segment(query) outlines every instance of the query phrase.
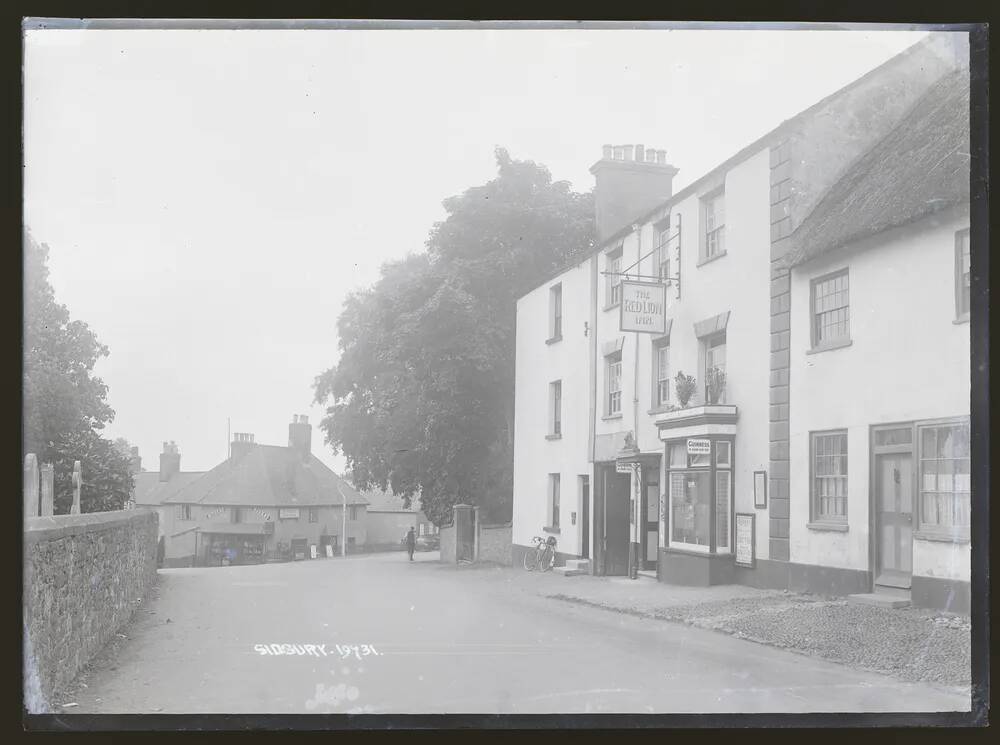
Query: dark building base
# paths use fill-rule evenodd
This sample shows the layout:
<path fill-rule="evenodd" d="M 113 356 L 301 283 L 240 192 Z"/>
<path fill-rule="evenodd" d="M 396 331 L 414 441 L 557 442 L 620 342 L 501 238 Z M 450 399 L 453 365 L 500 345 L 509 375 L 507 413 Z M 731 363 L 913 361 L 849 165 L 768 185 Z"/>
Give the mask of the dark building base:
<path fill-rule="evenodd" d="M 971 610 L 971 587 L 969 582 L 930 577 L 913 576 L 911 588 L 911 602 L 914 606 L 939 609 L 948 612 L 969 615 Z"/>
<path fill-rule="evenodd" d="M 658 581 L 673 584 L 695 586 L 706 586 L 722 584 L 731 584 L 735 582 L 734 561 L 733 556 L 723 555 L 699 554 L 660 548 L 658 555 Z"/>
<path fill-rule="evenodd" d="M 512 543 L 512 564 L 513 568 L 523 568 L 524 555 L 529 552 L 534 552 L 535 548 Z M 566 561 L 570 559 L 578 559 L 583 557 L 556 551 L 556 555 L 555 566 L 565 566 Z"/>

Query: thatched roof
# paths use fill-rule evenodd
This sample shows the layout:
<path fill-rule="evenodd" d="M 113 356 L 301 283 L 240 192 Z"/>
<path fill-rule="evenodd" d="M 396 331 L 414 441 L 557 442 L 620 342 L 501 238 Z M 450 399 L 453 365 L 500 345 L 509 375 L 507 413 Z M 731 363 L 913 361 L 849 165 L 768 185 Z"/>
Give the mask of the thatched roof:
<path fill-rule="evenodd" d="M 792 247 L 781 263 L 787 267 L 795 266 L 827 252 L 913 221 L 970 199 L 970 179 L 969 88 L 968 71 L 959 70 L 945 77 L 929 89 L 892 131 L 851 165 L 791 236 Z"/>

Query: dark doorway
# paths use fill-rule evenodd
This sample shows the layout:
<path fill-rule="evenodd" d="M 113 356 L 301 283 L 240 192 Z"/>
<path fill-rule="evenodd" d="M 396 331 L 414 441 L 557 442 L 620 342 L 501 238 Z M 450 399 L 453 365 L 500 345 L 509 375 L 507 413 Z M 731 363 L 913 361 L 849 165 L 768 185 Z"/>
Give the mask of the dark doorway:
<path fill-rule="evenodd" d="M 460 508 L 455 510 L 456 535 L 457 549 L 456 556 L 457 560 L 471 562 L 475 561 L 475 534 L 476 530 L 474 510 L 467 508 Z"/>
<path fill-rule="evenodd" d="M 616 472 L 613 467 L 606 467 L 604 471 L 604 542 L 605 546 L 604 561 L 605 574 L 611 576 L 623 576 L 628 574 L 628 565 L 630 534 L 629 507 L 630 475 Z"/>
<path fill-rule="evenodd" d="M 585 559 L 590 559 L 590 487 L 589 476 L 581 476 L 581 557 Z"/>

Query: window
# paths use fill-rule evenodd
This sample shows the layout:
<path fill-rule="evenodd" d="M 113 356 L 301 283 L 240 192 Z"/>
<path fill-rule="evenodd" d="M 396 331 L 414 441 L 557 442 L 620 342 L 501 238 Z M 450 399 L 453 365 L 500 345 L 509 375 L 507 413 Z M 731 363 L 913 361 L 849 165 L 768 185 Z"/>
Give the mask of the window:
<path fill-rule="evenodd" d="M 956 302 L 957 318 L 962 319 L 968 317 L 971 307 L 971 269 L 970 236 L 969 229 L 956 232 Z"/>
<path fill-rule="evenodd" d="M 724 193 L 720 192 L 703 200 L 704 230 L 704 247 L 702 259 L 706 260 L 725 254 L 725 224 Z"/>
<path fill-rule="evenodd" d="M 607 392 L 606 403 L 606 416 L 615 416 L 620 415 L 622 411 L 621 404 L 622 363 L 621 354 L 620 352 L 607 358 L 606 367 Z"/>
<path fill-rule="evenodd" d="M 849 281 L 847 269 L 840 272 L 812 281 L 813 320 L 812 339 L 814 348 L 826 346 L 848 341 L 850 337 L 849 318 Z"/>
<path fill-rule="evenodd" d="M 726 379 L 726 334 L 722 333 L 705 338 L 703 343 L 704 355 L 704 378 L 705 382 L 704 397 L 705 402 L 715 404 L 725 403 Z"/>
<path fill-rule="evenodd" d="M 654 344 L 654 378 L 656 387 L 654 399 L 656 407 L 661 407 L 669 404 L 671 382 L 669 361 L 670 355 L 670 348 L 668 343 Z"/>
<path fill-rule="evenodd" d="M 921 426 L 918 430 L 920 469 L 920 500 L 919 523 L 920 529 L 927 532 L 967 535 L 970 526 L 971 462 L 969 422 L 965 421 L 943 425 Z"/>
<path fill-rule="evenodd" d="M 358 509 L 359 509 L 358 505 L 349 505 L 349 520 L 354 521 L 358 520 Z"/>
<path fill-rule="evenodd" d="M 418 527 L 419 527 L 419 536 L 424 536 L 425 534 L 425 525 L 424 523 L 420 523 Z"/>
<path fill-rule="evenodd" d="M 316 508 L 310 508 L 308 516 L 308 522 L 313 523 L 318 522 L 319 516 L 319 510 Z"/>
<path fill-rule="evenodd" d="M 557 340 L 562 338 L 562 291 L 561 284 L 557 284 L 550 289 L 550 340 Z"/>
<path fill-rule="evenodd" d="M 190 521 L 193 519 L 192 516 L 191 505 L 178 505 L 177 515 L 179 521 Z"/>
<path fill-rule="evenodd" d="M 670 276 L 670 268 L 669 247 L 670 231 L 669 226 L 659 231 L 657 238 L 657 249 L 654 255 L 654 259 L 655 263 L 654 270 L 655 275 L 662 281 L 666 281 Z"/>
<path fill-rule="evenodd" d="M 709 453 L 687 454 L 687 440 L 673 442 L 668 447 L 668 497 L 670 501 L 670 546 L 706 552 L 727 553 L 731 552 L 732 510 L 732 444 L 730 440 L 712 439 Z"/>
<path fill-rule="evenodd" d="M 230 519 L 231 523 L 237 524 L 242 522 L 242 513 L 241 508 L 237 507 L 233 507 L 230 511 Z"/>
<path fill-rule="evenodd" d="M 560 474 L 554 473 L 549 475 L 549 526 L 558 529 L 560 525 Z"/>
<path fill-rule="evenodd" d="M 622 248 L 618 249 L 607 255 L 606 268 L 606 286 L 607 290 L 606 303 L 607 307 L 615 306 L 619 304 L 621 299 L 621 279 L 622 257 Z"/>
<path fill-rule="evenodd" d="M 812 520 L 818 522 L 847 522 L 848 472 L 847 433 L 843 431 L 838 432 L 813 433 L 811 446 L 812 456 Z"/>
<path fill-rule="evenodd" d="M 550 430 L 549 434 L 552 438 L 561 436 L 561 381 L 555 381 L 550 384 Z"/>

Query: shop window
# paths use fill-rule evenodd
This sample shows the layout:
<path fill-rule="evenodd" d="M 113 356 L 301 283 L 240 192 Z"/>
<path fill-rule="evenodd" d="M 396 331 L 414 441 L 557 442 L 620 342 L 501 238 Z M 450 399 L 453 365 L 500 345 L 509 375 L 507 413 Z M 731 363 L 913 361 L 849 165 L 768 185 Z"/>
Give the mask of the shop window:
<path fill-rule="evenodd" d="M 970 233 L 969 228 L 956 232 L 956 275 L 955 279 L 956 287 L 956 317 L 960 320 L 968 319 L 971 307 L 971 266 Z"/>
<path fill-rule="evenodd" d="M 811 438 L 812 490 L 812 520 L 816 522 L 847 522 L 848 472 L 847 435 L 845 431 L 812 433 Z"/>
<path fill-rule="evenodd" d="M 562 287 L 560 283 L 550 288 L 550 316 L 549 341 L 555 341 L 561 339 L 562 335 Z"/>
<path fill-rule="evenodd" d="M 730 440 L 712 439 L 709 453 L 688 453 L 686 441 L 671 443 L 668 448 L 668 496 L 670 504 L 669 545 L 673 547 L 706 552 L 727 553 L 731 551 L 732 501 L 732 444 Z"/>
<path fill-rule="evenodd" d="M 548 505 L 549 519 L 548 523 L 550 527 L 558 529 L 560 525 L 560 474 L 553 473 L 549 475 L 549 496 Z"/>
<path fill-rule="evenodd" d="M 967 537 L 970 525 L 971 472 L 970 432 L 968 420 L 949 424 L 921 426 L 918 430 L 920 469 L 920 494 L 919 527 L 922 532 Z"/>
<path fill-rule="evenodd" d="M 850 341 L 849 271 L 845 269 L 834 274 L 813 280 L 811 287 L 812 305 L 812 344 L 814 349 L 840 345 Z"/>
<path fill-rule="evenodd" d="M 606 307 L 608 308 L 619 305 L 621 298 L 621 286 L 622 248 L 618 247 L 617 249 L 607 254 L 606 261 L 606 273 L 605 277 L 606 287 Z"/>
<path fill-rule="evenodd" d="M 616 416 L 622 414 L 622 363 L 621 352 L 606 357 L 606 385 L 607 391 L 605 409 L 607 416 Z"/>

